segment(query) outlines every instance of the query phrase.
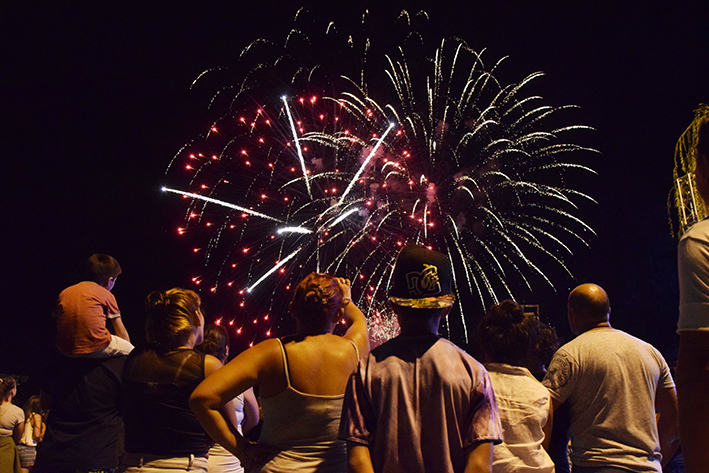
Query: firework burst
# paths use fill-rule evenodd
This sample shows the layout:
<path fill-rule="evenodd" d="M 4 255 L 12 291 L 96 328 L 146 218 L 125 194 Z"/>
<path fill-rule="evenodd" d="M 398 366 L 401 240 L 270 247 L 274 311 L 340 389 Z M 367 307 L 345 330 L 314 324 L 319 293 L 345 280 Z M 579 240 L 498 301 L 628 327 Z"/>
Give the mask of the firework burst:
<path fill-rule="evenodd" d="M 187 203 L 186 224 L 178 229 L 204 243 L 193 251 L 204 254 L 206 273 L 193 279 L 216 292 L 226 291 L 241 308 L 228 317 L 240 332 L 247 326 L 256 326 L 252 340 L 270 335 L 286 312 L 290 289 L 310 271 L 329 272 L 353 279 L 353 292 L 368 318 L 374 338 L 388 338 L 398 330 L 384 303 L 394 258 L 403 244 L 418 243 L 448 254 L 454 266 L 455 288 L 459 300 L 457 316 L 449 317 L 448 334 L 457 333 L 467 342 L 469 323 L 463 315 L 478 312 L 491 303 L 552 282 L 542 267 L 551 265 L 570 274 L 565 263 L 575 245 L 586 245 L 592 231 L 576 214 L 578 202 L 593 199 L 565 184 L 568 174 L 594 172 L 569 157 L 594 150 L 571 143 L 565 137 L 587 126 L 552 126 L 561 107 L 545 105 L 541 97 L 523 93 L 541 72 L 505 86 L 496 76 L 502 61 L 487 69 L 480 54 L 459 39 L 445 40 L 429 55 L 420 36 L 408 35 L 407 41 L 385 57 L 386 69 L 364 73 L 368 63 L 362 58 L 362 71 L 353 79 L 323 72 L 322 65 L 293 67 L 286 87 L 270 80 L 292 53 L 280 55 L 269 65 L 259 64 L 237 88 L 221 90 L 217 97 L 229 96 L 227 112 L 214 122 L 205 136 L 185 146 L 174 158 L 169 174 L 177 184 L 163 189 L 184 196 Z M 372 57 L 369 38 L 362 50 Z"/>

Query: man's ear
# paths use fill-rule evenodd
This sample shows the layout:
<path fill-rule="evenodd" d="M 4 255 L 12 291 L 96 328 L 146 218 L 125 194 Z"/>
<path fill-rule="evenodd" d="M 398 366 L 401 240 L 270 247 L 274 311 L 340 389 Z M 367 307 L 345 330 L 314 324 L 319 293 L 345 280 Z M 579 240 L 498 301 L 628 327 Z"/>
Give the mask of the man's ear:
<path fill-rule="evenodd" d="M 452 310 L 452 306 L 448 306 L 450 307 L 447 307 L 444 313 L 442 314 L 441 319 L 443 319 L 448 316 L 448 315 L 451 311 Z"/>

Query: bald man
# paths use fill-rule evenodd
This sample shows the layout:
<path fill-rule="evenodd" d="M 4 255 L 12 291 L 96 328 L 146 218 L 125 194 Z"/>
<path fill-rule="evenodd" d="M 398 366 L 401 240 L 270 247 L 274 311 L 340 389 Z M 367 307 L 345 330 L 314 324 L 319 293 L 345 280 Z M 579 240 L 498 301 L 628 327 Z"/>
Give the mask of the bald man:
<path fill-rule="evenodd" d="M 626 333 L 611 327 L 609 298 L 602 288 L 593 284 L 584 284 L 572 290 L 568 302 L 568 318 L 571 329 L 577 337 L 560 348 L 554 356 L 543 382 L 550 392 L 554 409 L 564 403 L 568 403 L 571 415 L 572 460 L 574 473 L 653 472 L 660 473 L 664 464 L 671 458 L 678 444 L 677 399 L 674 384 L 668 366 L 661 354 L 652 346 Z"/>

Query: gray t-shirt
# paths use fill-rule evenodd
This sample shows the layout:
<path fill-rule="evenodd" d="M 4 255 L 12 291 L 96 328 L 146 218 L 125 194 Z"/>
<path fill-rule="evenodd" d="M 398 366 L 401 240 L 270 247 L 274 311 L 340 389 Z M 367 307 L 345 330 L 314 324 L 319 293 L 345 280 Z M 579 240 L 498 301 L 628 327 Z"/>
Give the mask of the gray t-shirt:
<path fill-rule="evenodd" d="M 16 425 L 24 422 L 25 418 L 24 411 L 16 405 L 9 403 L 0 404 L 0 437 L 8 437 L 13 435 L 13 432 Z"/>
<path fill-rule="evenodd" d="M 553 358 L 543 382 L 557 403 L 568 402 L 571 414 L 572 461 L 575 466 L 612 466 L 640 472 L 661 472 L 661 455 L 655 413 L 655 396 L 658 389 L 673 388 L 674 384 L 668 366 L 661 354 L 649 344 L 621 331 L 610 328 L 596 328 L 583 333 L 559 349 Z"/>

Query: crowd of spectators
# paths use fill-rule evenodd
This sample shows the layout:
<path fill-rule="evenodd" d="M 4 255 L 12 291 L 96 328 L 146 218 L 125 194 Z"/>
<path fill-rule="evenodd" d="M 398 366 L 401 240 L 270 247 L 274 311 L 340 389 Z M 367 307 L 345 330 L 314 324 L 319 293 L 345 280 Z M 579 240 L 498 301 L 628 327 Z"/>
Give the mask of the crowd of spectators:
<path fill-rule="evenodd" d="M 706 403 L 709 315 L 709 241 L 706 220 L 687 231 L 680 244 L 679 402 L 669 365 L 655 347 L 611 326 L 611 302 L 605 290 L 596 284 L 581 284 L 568 295 L 568 323 L 576 338 L 560 347 L 554 329 L 511 299 L 492 305 L 478 327 L 481 362 L 438 334 L 439 324 L 455 304 L 453 272 L 447 256 L 422 246 L 409 245 L 400 250 L 392 272 L 388 299 L 400 325 L 400 335 L 370 351 L 366 319 L 351 297 L 350 280 L 326 274 L 310 273 L 295 289 L 289 311 L 296 321 L 295 335 L 268 339 L 229 359 L 229 332 L 216 325 L 206 326 L 199 294 L 182 288 L 151 292 L 146 303 L 146 348 L 134 349 L 111 291 L 122 268 L 113 257 L 97 254 L 88 259 L 86 280 L 63 290 L 55 312 L 58 335 L 55 355 L 48 360 L 41 396 L 32 396 L 22 410 L 12 402 L 18 391 L 14 377 L 0 377 L 0 471 L 18 473 L 109 473 L 236 472 L 538 472 L 611 473 L 663 471 L 682 444 L 689 473 L 706 471 L 709 408 Z M 709 200 L 709 108 L 697 116 L 696 183 L 701 196 Z M 345 327 L 343 336 L 333 333 L 340 322 Z"/>

